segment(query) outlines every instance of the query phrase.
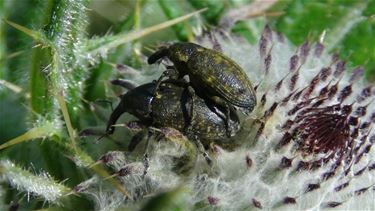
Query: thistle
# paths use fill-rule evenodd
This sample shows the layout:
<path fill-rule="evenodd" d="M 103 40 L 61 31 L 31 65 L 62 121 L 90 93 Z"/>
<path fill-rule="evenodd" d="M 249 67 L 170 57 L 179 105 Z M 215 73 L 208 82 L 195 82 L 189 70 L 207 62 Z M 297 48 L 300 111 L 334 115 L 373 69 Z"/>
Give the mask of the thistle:
<path fill-rule="evenodd" d="M 184 157 L 195 157 L 197 153 L 192 153 L 188 146 L 172 141 L 152 142 L 149 173 L 142 177 L 143 168 L 139 158 L 124 159 L 110 156 L 111 160 L 105 162 L 117 171 L 116 175 L 128 189 L 136 201 L 141 201 L 164 190 L 183 187 L 183 193 L 178 196 L 184 200 L 184 209 L 203 209 L 238 210 L 258 208 L 271 209 L 323 209 L 327 208 L 350 209 L 374 209 L 375 165 L 374 154 L 371 148 L 375 141 L 375 135 L 372 129 L 375 119 L 374 100 L 375 90 L 363 79 L 363 67 L 357 67 L 350 71 L 346 70 L 345 61 L 340 60 L 337 55 L 330 55 L 321 43 L 311 43 L 307 41 L 296 49 L 281 35 L 272 31 L 267 25 L 257 45 L 251 45 L 240 38 L 218 31 L 214 31 L 196 37 L 196 42 L 206 47 L 218 50 L 233 59 L 244 68 L 255 86 L 258 104 L 250 117 L 244 120 L 241 131 L 232 141 L 241 145 L 231 151 L 213 143 L 210 152 L 216 163 L 211 167 L 207 166 L 203 158 L 199 157 L 189 174 L 179 174 L 176 170 L 179 166 L 176 161 Z M 116 202 L 118 206 L 139 206 L 139 204 L 124 198 Z M 105 207 L 106 201 L 95 197 L 101 208 Z M 190 142 L 178 136 L 179 141 Z M 96 193 L 88 191 L 92 196 Z M 190 164 L 196 160 L 190 159 Z"/>
<path fill-rule="evenodd" d="M 0 146 L 0 150 L 24 141 L 39 138 L 53 141 L 62 153 L 71 159 L 78 168 L 95 172 L 94 176 L 72 188 L 67 184 L 55 180 L 45 171 L 35 174 L 6 159 L 0 161 L 0 182 L 27 194 L 27 201 L 33 197 L 37 197 L 49 205 L 63 207 L 75 195 L 92 200 L 96 210 L 135 209 L 145 209 L 161 204 L 164 209 L 195 210 L 250 210 L 257 209 L 304 210 L 311 209 L 315 210 L 331 208 L 375 210 L 375 155 L 372 147 L 375 141 L 373 126 L 375 122 L 374 96 L 375 89 L 364 80 L 362 66 L 347 71 L 346 63 L 326 50 L 322 42 L 315 43 L 308 41 L 298 47 L 293 46 L 285 37 L 266 26 L 257 44 L 253 45 L 223 29 L 215 29 L 201 34 L 199 27 L 192 42 L 221 52 L 237 62 L 244 70 L 255 87 L 258 103 L 251 115 L 242 119 L 241 131 L 227 143 L 236 144 L 235 148 L 212 142 L 208 153 L 213 161 L 212 167 L 208 165 L 193 143 L 177 131 L 170 128 L 150 128 L 167 136 L 158 142 L 155 137 L 150 141 L 148 174 L 144 175 L 145 167 L 142 162 L 145 141 L 137 146 L 134 152 L 110 151 L 100 157 L 96 164 L 76 142 L 81 139 L 76 134 L 73 127 L 78 125 L 84 87 L 82 81 L 88 77 L 88 70 L 102 59 L 106 60 L 111 49 L 177 23 L 199 13 L 200 11 L 142 30 L 88 39 L 83 29 L 87 24 L 85 12 L 88 1 L 54 3 L 50 24 L 41 31 L 32 31 L 13 23 L 9 22 L 42 44 L 46 53 L 45 60 L 51 63 L 42 69 L 48 74 L 32 76 L 43 79 L 42 85 L 34 78 L 31 93 L 33 109 L 37 110 L 38 124 L 28 132 Z M 150 66 L 140 55 L 139 60 L 143 67 L 139 71 L 125 65 L 117 65 L 117 69 L 131 82 L 142 84 L 156 79 L 164 67 Z M 0 208 L 7 209 L 9 205 L 2 205 L 7 193 L 0 188 Z M 119 130 L 140 131 L 134 125 L 124 124 Z M 104 164 L 112 175 L 99 167 L 99 163 Z M 39 98 L 40 89 L 46 91 L 45 98 Z M 42 65 L 37 65 L 32 72 L 39 73 Z M 69 119 L 69 114 L 73 119 L 73 125 Z M 66 135 L 64 128 L 65 124 L 68 130 Z M 60 109 L 65 121 L 60 116 Z"/>

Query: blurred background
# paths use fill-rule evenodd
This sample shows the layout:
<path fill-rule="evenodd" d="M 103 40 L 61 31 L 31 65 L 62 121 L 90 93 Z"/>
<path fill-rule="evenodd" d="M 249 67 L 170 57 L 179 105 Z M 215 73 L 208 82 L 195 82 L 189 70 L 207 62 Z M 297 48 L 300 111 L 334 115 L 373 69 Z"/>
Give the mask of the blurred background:
<path fill-rule="evenodd" d="M 148 55 L 159 44 L 174 41 L 192 41 L 196 32 L 217 28 L 226 28 L 233 22 L 231 29 L 233 33 L 246 39 L 249 43 L 256 44 L 266 24 L 289 39 L 294 45 L 300 45 L 306 41 L 313 42 L 320 41 L 331 51 L 347 62 L 348 70 L 363 64 L 367 78 L 372 84 L 375 80 L 375 0 L 283 0 L 279 1 L 267 0 L 262 1 L 242 0 L 94 0 L 81 2 L 86 8 L 70 8 L 70 4 L 80 7 L 68 1 L 38 0 L 1 0 L 0 6 L 0 145 L 20 135 L 37 126 L 39 121 L 56 118 L 51 114 L 57 111 L 52 108 L 58 107 L 49 101 L 51 97 L 48 93 L 51 81 L 49 69 L 54 57 L 50 50 L 39 40 L 9 23 L 15 23 L 34 32 L 39 32 L 59 50 L 59 41 L 59 33 L 64 35 L 64 30 L 77 41 L 66 45 L 67 66 L 75 72 L 83 71 L 67 83 L 82 85 L 82 89 L 74 90 L 67 101 L 74 129 L 78 132 L 84 128 L 91 127 L 103 130 L 107 118 L 111 111 L 109 104 L 99 100 L 107 100 L 116 102 L 116 96 L 122 92 L 109 86 L 108 81 L 118 77 L 123 64 L 141 70 L 144 60 L 144 55 Z M 56 142 L 66 140 L 68 136 L 63 126 L 59 126 L 64 131 L 52 135 L 42 141 L 27 142 L 0 150 L 0 159 L 8 159 L 35 172 L 45 170 L 59 182 L 69 178 L 64 184 L 72 187 L 90 176 L 85 169 L 77 168 L 62 149 L 56 146 Z M 124 35 L 171 20 L 206 7 L 205 12 L 169 27 L 158 30 L 146 36 L 136 35 L 137 37 L 103 53 L 99 56 L 85 62 L 86 56 L 78 57 L 76 51 L 85 54 L 84 50 L 95 45 L 101 45 L 111 39 L 118 39 L 117 35 Z M 125 140 L 130 136 L 126 131 L 115 135 L 110 142 L 94 143 L 88 139 L 79 139 L 78 145 L 95 160 L 106 151 L 126 148 Z M 5 184 L 0 183 L 0 187 L 6 192 L 4 199 L 6 204 L 18 201 L 25 201 L 22 194 Z M 77 197 L 70 201 L 71 207 L 92 208 L 86 199 Z M 27 205 L 20 203 L 23 208 L 41 208 L 43 201 L 35 201 Z M 74 13 L 72 18 L 62 15 L 64 10 L 74 9 L 78 14 Z M 74 28 L 64 27 L 64 20 L 58 20 L 59 14 L 67 21 L 71 21 Z M 71 61 L 69 57 L 71 52 L 77 65 L 69 66 Z M 74 47 L 75 43 L 83 43 L 82 47 Z M 61 26 L 56 26 L 55 22 L 60 22 Z M 64 54 L 65 48 L 58 53 Z M 74 92 L 79 92 L 76 98 Z"/>

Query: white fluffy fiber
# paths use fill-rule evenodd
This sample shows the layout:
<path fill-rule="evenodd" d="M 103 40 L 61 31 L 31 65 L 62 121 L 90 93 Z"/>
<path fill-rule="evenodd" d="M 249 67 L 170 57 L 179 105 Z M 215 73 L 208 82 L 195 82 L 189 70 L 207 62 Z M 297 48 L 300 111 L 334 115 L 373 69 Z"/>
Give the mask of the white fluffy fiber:
<path fill-rule="evenodd" d="M 256 134 L 265 111 L 271 107 L 275 102 L 279 102 L 295 90 L 297 92 L 306 88 L 323 67 L 331 67 L 333 72 L 340 61 L 325 51 L 320 54 L 315 52 L 319 45 L 310 43 L 306 46 L 295 47 L 280 35 L 266 28 L 261 42 L 267 42 L 262 56 L 260 52 L 260 43 L 252 45 L 236 37 L 224 35 L 220 32 L 214 32 L 209 36 L 198 37 L 196 42 L 208 48 L 216 48 L 237 62 L 246 72 L 257 90 L 258 105 L 249 117 L 243 120 L 243 129 L 234 140 L 243 144 L 231 152 L 216 146 L 210 151 L 210 155 L 214 160 L 214 165 L 209 168 L 200 154 L 198 160 L 190 175 L 180 175 L 171 170 L 174 165 L 174 158 L 188 153 L 175 143 L 166 141 L 153 144 L 150 160 L 150 169 L 145 178 L 141 178 L 142 170 L 135 171 L 127 176 L 120 178 L 127 190 L 140 199 L 174 187 L 183 186 L 188 190 L 186 201 L 191 209 L 210 210 L 215 208 L 221 210 L 250 210 L 255 209 L 290 210 L 354 209 L 375 210 L 375 193 L 374 189 L 375 179 L 375 169 L 371 168 L 375 161 L 375 151 L 370 149 L 368 153 L 364 153 L 358 164 L 352 160 L 349 164 L 342 163 L 335 171 L 335 175 L 327 180 L 322 179 L 322 175 L 328 172 L 334 163 L 334 159 L 321 167 L 314 170 L 307 170 L 295 171 L 298 161 L 313 161 L 325 154 L 311 154 L 305 157 L 292 143 L 278 150 L 274 150 L 285 132 L 280 129 L 288 118 L 295 118 L 295 114 L 288 117 L 287 112 L 303 100 L 290 101 L 283 106 L 278 106 L 273 113 L 265 123 L 265 127 L 258 138 Z M 345 70 L 342 76 L 336 77 L 331 74 L 325 82 L 319 83 L 311 93 L 310 98 L 316 97 L 323 86 L 338 84 L 338 91 L 352 82 L 352 94 L 344 100 L 343 104 L 353 104 L 353 111 L 358 107 L 368 105 L 366 115 L 360 118 L 360 124 L 366 121 L 372 122 L 368 130 L 360 130 L 358 138 L 353 141 L 359 143 L 361 137 L 366 137 L 359 151 L 364 151 L 366 146 L 372 145 L 370 137 L 374 137 L 375 133 L 373 129 L 374 121 L 371 116 L 375 114 L 374 89 L 370 89 L 371 96 L 360 102 L 358 100 L 362 91 L 367 85 L 365 80 L 361 74 L 353 78 L 351 71 Z M 289 87 L 291 78 L 295 72 L 290 71 L 290 60 L 293 55 L 299 55 L 299 76 L 293 91 Z M 135 160 L 121 158 L 122 164 L 117 162 L 113 168 L 117 171 L 127 165 L 134 165 L 142 169 L 140 163 L 142 157 Z M 281 169 L 280 162 L 283 157 L 292 159 L 291 167 Z M 338 104 L 337 97 L 324 102 L 322 107 Z M 110 197 L 104 199 L 96 195 L 96 198 L 102 209 Z M 319 188 L 311 191 L 306 191 L 309 184 L 319 184 Z M 138 82 L 147 82 L 144 76 L 139 75 L 133 79 Z M 278 91 L 274 91 L 276 84 L 284 77 L 284 82 Z M 265 59 L 269 54 L 271 58 L 267 75 Z M 294 198 L 295 203 L 283 203 L 286 197 Z M 348 186 L 338 191 L 334 189 L 348 181 Z M 260 100 L 264 94 L 267 99 L 264 106 L 260 106 Z M 134 206 L 134 202 L 123 199 L 127 206 Z M 309 50 L 307 57 L 303 57 L 307 46 Z M 360 169 L 364 169 L 363 173 L 356 175 Z M 343 174 L 349 168 L 349 173 Z M 359 194 L 361 189 L 367 189 Z M 158 68 L 154 66 L 145 68 Z M 108 202 L 108 206 L 114 206 Z"/>

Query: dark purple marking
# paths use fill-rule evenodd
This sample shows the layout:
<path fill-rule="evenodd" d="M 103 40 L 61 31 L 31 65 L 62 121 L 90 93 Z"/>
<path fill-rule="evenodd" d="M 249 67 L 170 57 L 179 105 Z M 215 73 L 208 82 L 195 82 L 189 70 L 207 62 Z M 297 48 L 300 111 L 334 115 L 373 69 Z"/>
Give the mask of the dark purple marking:
<path fill-rule="evenodd" d="M 321 167 L 322 167 L 322 166 L 324 162 L 324 161 L 320 159 L 320 160 L 315 161 L 311 163 L 310 168 L 310 170 L 315 170 Z"/>
<path fill-rule="evenodd" d="M 247 167 L 250 168 L 252 167 L 253 163 L 253 162 L 249 155 L 246 155 L 246 159 L 245 157 Z"/>
<path fill-rule="evenodd" d="M 272 116 L 274 112 L 278 105 L 277 101 L 276 103 L 275 101 L 272 106 L 265 112 L 264 117 L 266 119 L 267 119 L 271 116 Z"/>
<path fill-rule="evenodd" d="M 209 203 L 211 206 L 215 206 L 218 205 L 218 204 L 220 200 L 219 198 L 212 196 L 208 196 L 207 199 Z"/>
<path fill-rule="evenodd" d="M 348 124 L 352 126 L 354 126 L 358 125 L 359 122 L 357 117 L 350 116 L 348 119 Z"/>
<path fill-rule="evenodd" d="M 353 128 L 355 129 L 351 132 L 350 136 L 352 139 L 356 139 L 358 137 L 359 133 L 359 128 Z"/>
<path fill-rule="evenodd" d="M 372 135 L 369 140 L 369 141 L 371 144 L 375 144 L 375 135 Z"/>
<path fill-rule="evenodd" d="M 370 171 L 375 170 L 375 163 L 372 163 L 372 164 L 368 166 L 368 170 Z"/>
<path fill-rule="evenodd" d="M 311 106 L 312 108 L 316 108 L 320 106 L 324 103 L 326 99 L 319 99 L 319 100 L 312 104 Z"/>
<path fill-rule="evenodd" d="M 353 193 L 358 196 L 366 192 L 369 188 L 370 187 L 365 187 L 367 188 L 362 188 L 358 190 L 357 190 Z"/>
<path fill-rule="evenodd" d="M 338 53 L 334 53 L 331 58 L 331 62 L 332 64 L 337 62 L 339 60 L 339 56 Z"/>
<path fill-rule="evenodd" d="M 306 187 L 305 193 L 313 191 L 320 188 L 320 184 L 308 184 L 307 189 Z"/>
<path fill-rule="evenodd" d="M 294 90 L 294 89 L 299 77 L 299 73 L 298 72 L 294 74 L 292 75 L 294 76 L 292 76 L 290 81 L 289 88 L 291 91 Z"/>
<path fill-rule="evenodd" d="M 370 144 L 375 144 L 375 135 L 372 135 L 369 139 Z"/>
<path fill-rule="evenodd" d="M 288 101 L 289 101 L 291 97 L 294 93 L 291 93 L 281 101 L 281 106 L 285 106 Z"/>
<path fill-rule="evenodd" d="M 338 89 L 338 87 L 336 83 L 335 85 L 334 85 L 329 88 L 328 97 L 329 99 L 333 99 L 331 98 L 337 93 Z"/>
<path fill-rule="evenodd" d="M 296 171 L 309 170 L 311 165 L 310 164 L 309 162 L 300 161 L 297 166 L 296 169 Z"/>
<path fill-rule="evenodd" d="M 367 111 L 367 106 L 361 106 L 357 108 L 355 112 L 355 114 L 359 117 L 365 116 Z"/>
<path fill-rule="evenodd" d="M 258 130 L 255 138 L 258 139 L 262 133 L 264 129 L 265 125 L 265 123 L 263 122 L 261 122 Z"/>
<path fill-rule="evenodd" d="M 361 124 L 360 129 L 363 130 L 368 129 L 370 127 L 371 123 L 369 122 L 365 122 Z"/>
<path fill-rule="evenodd" d="M 129 165 L 127 166 L 126 166 L 120 169 L 117 174 L 118 174 L 118 176 L 122 177 L 127 176 L 133 173 L 133 171 L 134 167 Z"/>
<path fill-rule="evenodd" d="M 322 179 L 324 180 L 327 180 L 331 178 L 335 175 L 335 171 L 328 171 L 330 172 L 326 172 L 322 175 Z"/>
<path fill-rule="evenodd" d="M 327 85 L 321 89 L 319 93 L 319 97 L 322 98 L 326 96 L 328 92 L 328 89 L 329 85 Z"/>
<path fill-rule="evenodd" d="M 113 154 L 112 153 L 108 153 L 104 155 L 99 158 L 100 161 L 104 163 L 106 163 L 111 162 L 114 158 Z"/>
<path fill-rule="evenodd" d="M 325 208 L 326 207 L 334 208 L 341 205 L 342 203 L 343 202 L 338 202 L 330 201 L 332 202 L 328 202 L 325 204 Z"/>
<path fill-rule="evenodd" d="M 126 66 L 122 64 L 116 64 L 116 66 L 115 66 L 117 70 L 125 70 Z"/>
<path fill-rule="evenodd" d="M 284 79 L 282 79 L 276 84 L 275 89 L 275 91 L 278 91 L 281 87 Z"/>
<path fill-rule="evenodd" d="M 263 33 L 262 31 L 262 36 L 264 36 L 270 41 L 272 41 L 273 38 L 272 37 L 273 32 L 272 31 L 269 25 L 267 24 L 265 27 Z"/>
<path fill-rule="evenodd" d="M 315 76 L 312 80 L 310 84 L 305 92 L 303 97 L 305 100 L 309 98 L 311 94 L 315 89 L 316 85 L 318 84 L 320 80 L 319 75 Z"/>
<path fill-rule="evenodd" d="M 361 78 L 363 78 L 364 72 L 364 68 L 362 67 L 359 67 L 355 68 L 352 72 L 352 74 L 349 81 L 352 83 L 353 82 Z"/>
<path fill-rule="evenodd" d="M 257 90 L 257 89 L 259 85 L 259 84 L 255 86 L 254 89 L 256 92 Z"/>
<path fill-rule="evenodd" d="M 345 182 L 347 183 L 344 183 L 334 188 L 334 189 L 336 192 L 340 191 L 345 188 L 349 185 L 349 182 Z"/>
<path fill-rule="evenodd" d="M 294 122 L 292 120 L 288 119 L 284 124 L 282 127 L 283 130 L 289 130 L 292 126 Z"/>
<path fill-rule="evenodd" d="M 292 135 L 288 132 L 286 132 L 281 139 L 276 148 L 278 149 L 288 144 L 292 139 Z"/>
<path fill-rule="evenodd" d="M 339 103 L 340 102 L 343 102 L 352 92 L 352 86 L 351 84 L 342 89 L 338 98 Z"/>
<path fill-rule="evenodd" d="M 300 54 L 302 62 L 303 63 L 304 63 L 309 54 L 310 50 L 310 45 L 308 41 L 305 41 L 303 45 L 300 48 Z"/>
<path fill-rule="evenodd" d="M 262 55 L 262 58 L 265 54 L 267 50 L 268 41 L 265 36 L 261 36 L 260 41 L 259 49 L 261 57 Z"/>
<path fill-rule="evenodd" d="M 370 86 L 365 88 L 364 88 L 361 93 L 361 96 L 364 98 L 370 97 L 371 93 L 371 88 L 373 87 Z"/>
<path fill-rule="evenodd" d="M 366 146 L 362 151 L 362 152 L 359 153 L 355 159 L 354 163 L 357 164 L 365 154 L 366 154 L 371 150 L 372 144 L 370 144 Z"/>
<path fill-rule="evenodd" d="M 208 35 L 209 39 L 213 46 L 212 48 L 217 51 L 222 52 L 223 52 L 223 50 L 214 33 L 209 32 Z"/>
<path fill-rule="evenodd" d="M 269 72 L 269 70 L 272 60 L 271 54 L 268 54 L 264 60 L 266 74 L 270 73 Z"/>
<path fill-rule="evenodd" d="M 345 69 L 345 65 L 347 64 L 343 61 L 341 60 L 339 61 L 338 61 L 336 65 L 336 69 L 334 73 L 335 78 L 336 77 L 339 77 L 343 72 Z"/>
<path fill-rule="evenodd" d="M 320 74 L 320 78 L 323 80 L 321 81 L 326 81 L 326 80 L 331 73 L 331 67 L 325 67 L 321 69 Z"/>
<path fill-rule="evenodd" d="M 367 168 L 367 166 L 358 171 L 354 173 L 354 176 L 358 176 L 362 175 Z"/>
<path fill-rule="evenodd" d="M 284 157 L 281 159 L 280 166 L 278 167 L 283 168 L 288 168 L 292 166 L 292 163 L 293 159 L 288 159 L 287 157 Z"/>
<path fill-rule="evenodd" d="M 324 45 L 322 43 L 318 42 L 315 47 L 315 52 L 314 52 L 316 57 L 318 57 L 318 59 L 321 55 L 324 49 Z"/>
<path fill-rule="evenodd" d="M 299 59 L 298 55 L 293 55 L 290 59 L 290 66 L 289 70 L 292 72 L 296 70 L 298 65 Z"/>
<path fill-rule="evenodd" d="M 283 199 L 283 203 L 286 204 L 296 204 L 297 203 L 295 198 L 291 197 L 286 197 Z"/>
<path fill-rule="evenodd" d="M 279 42 L 284 43 L 285 39 L 283 35 L 281 33 L 277 32 L 277 37 Z"/>
<path fill-rule="evenodd" d="M 79 193 L 86 191 L 88 189 L 89 185 L 85 184 L 79 184 L 73 188 L 73 190 L 74 192 Z"/>
<path fill-rule="evenodd" d="M 266 101 L 266 93 L 262 95 L 260 106 L 263 107 L 265 105 Z"/>
<path fill-rule="evenodd" d="M 289 116 L 293 115 L 299 110 L 307 106 L 312 100 L 313 99 L 310 99 L 299 103 L 287 113 Z"/>
<path fill-rule="evenodd" d="M 257 208 L 262 209 L 263 208 L 261 202 L 257 200 L 254 198 L 252 200 L 253 205 Z"/>

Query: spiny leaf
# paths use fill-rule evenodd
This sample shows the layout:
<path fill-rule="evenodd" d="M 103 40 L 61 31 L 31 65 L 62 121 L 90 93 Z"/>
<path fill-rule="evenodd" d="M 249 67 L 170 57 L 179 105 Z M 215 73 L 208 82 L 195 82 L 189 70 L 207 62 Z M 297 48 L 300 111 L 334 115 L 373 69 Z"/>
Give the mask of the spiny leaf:
<path fill-rule="evenodd" d="M 70 188 L 67 187 L 57 182 L 46 173 L 42 172 L 41 174 L 37 175 L 25 170 L 8 160 L 2 160 L 0 163 L 0 172 L 1 178 L 7 180 L 14 187 L 21 191 L 25 191 L 29 194 L 31 193 L 41 197 L 46 201 L 53 203 L 58 203 L 61 198 L 65 196 L 71 192 Z"/>
<path fill-rule="evenodd" d="M 5 22 L 15 28 L 31 37 L 35 40 L 43 43 L 46 44 L 48 43 L 47 39 L 45 39 L 44 35 L 41 33 L 37 31 L 32 30 L 18 24 L 8 20 L 4 20 Z"/>
<path fill-rule="evenodd" d="M 33 139 L 46 137 L 56 133 L 56 130 L 52 123 L 48 122 L 42 126 L 40 127 L 36 127 L 31 129 L 25 133 L 15 138 L 8 141 L 1 145 L 0 146 L 0 150 L 4 149 L 11 146 L 27 141 L 29 141 Z"/>
<path fill-rule="evenodd" d="M 143 29 L 139 31 L 135 31 L 130 33 L 110 36 L 106 36 L 101 38 L 90 40 L 88 41 L 86 49 L 87 53 L 94 55 L 95 55 L 101 52 L 105 52 L 116 47 L 120 45 L 140 38 L 150 34 L 161 30 L 181 22 L 185 20 L 206 10 L 207 9 L 203 9 L 180 17 L 154 26 Z"/>

